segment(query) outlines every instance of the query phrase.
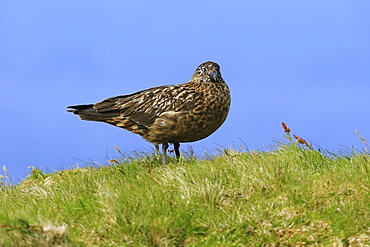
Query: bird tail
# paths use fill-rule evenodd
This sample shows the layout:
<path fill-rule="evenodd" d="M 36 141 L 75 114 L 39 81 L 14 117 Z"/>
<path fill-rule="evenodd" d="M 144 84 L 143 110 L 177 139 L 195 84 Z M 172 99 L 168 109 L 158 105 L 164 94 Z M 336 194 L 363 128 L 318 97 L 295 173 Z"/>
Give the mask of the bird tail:
<path fill-rule="evenodd" d="M 99 112 L 98 110 L 94 108 L 94 104 L 89 104 L 87 105 L 80 105 L 70 106 L 66 107 L 69 108 L 68 112 L 72 112 L 74 114 L 79 116 L 82 120 L 93 121 L 105 122 L 110 119 L 115 117 L 119 117 L 120 113 L 118 109 L 116 109 L 108 111 Z"/>

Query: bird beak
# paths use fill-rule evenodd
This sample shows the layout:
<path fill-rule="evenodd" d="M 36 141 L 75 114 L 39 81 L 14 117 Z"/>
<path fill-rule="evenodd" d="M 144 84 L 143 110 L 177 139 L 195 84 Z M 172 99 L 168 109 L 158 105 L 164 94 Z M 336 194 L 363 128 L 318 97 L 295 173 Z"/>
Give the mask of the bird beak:
<path fill-rule="evenodd" d="M 217 71 L 212 71 L 212 72 L 208 74 L 212 80 L 216 81 L 218 79 L 219 75 Z"/>

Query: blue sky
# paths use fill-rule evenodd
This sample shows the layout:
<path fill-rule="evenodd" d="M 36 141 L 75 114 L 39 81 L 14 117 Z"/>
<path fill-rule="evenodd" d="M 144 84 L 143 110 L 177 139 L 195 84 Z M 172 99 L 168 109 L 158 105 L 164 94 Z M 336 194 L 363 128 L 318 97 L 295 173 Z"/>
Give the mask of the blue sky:
<path fill-rule="evenodd" d="M 318 144 L 321 148 L 334 151 L 347 147 L 361 150 L 365 147 L 353 130 L 358 130 L 362 136 L 370 140 L 370 120 L 368 95 L 370 91 L 370 28 L 369 1 L 169 1 L 14 1 L 0 2 L 0 115 L 0 166 L 6 165 L 13 180 L 17 181 L 31 170 L 26 167 L 33 166 L 48 171 L 65 169 L 93 161 L 104 163 L 107 159 L 118 156 L 115 145 L 128 155 L 136 151 L 153 151 L 152 145 L 130 132 L 107 124 L 83 121 L 65 111 L 68 105 L 94 103 L 109 97 L 133 92 L 155 86 L 187 82 L 198 65 L 206 61 L 214 61 L 220 64 L 222 73 L 231 90 L 232 104 L 228 119 L 220 129 L 208 138 L 194 143 L 184 144 L 180 147 L 186 152 L 190 145 L 198 155 L 215 152 L 217 148 L 245 145 L 250 149 L 263 149 L 273 144 L 276 139 L 282 139 L 283 132 L 280 124 L 284 120 L 296 135 Z"/>

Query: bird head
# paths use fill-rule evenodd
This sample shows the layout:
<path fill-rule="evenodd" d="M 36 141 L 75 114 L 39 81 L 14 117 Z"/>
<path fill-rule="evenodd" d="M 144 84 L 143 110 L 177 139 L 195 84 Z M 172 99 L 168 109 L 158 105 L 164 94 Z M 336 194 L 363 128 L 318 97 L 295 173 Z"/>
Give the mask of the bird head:
<path fill-rule="evenodd" d="M 194 73 L 192 79 L 216 82 L 223 81 L 220 70 L 220 66 L 216 63 L 210 61 L 200 64 Z"/>

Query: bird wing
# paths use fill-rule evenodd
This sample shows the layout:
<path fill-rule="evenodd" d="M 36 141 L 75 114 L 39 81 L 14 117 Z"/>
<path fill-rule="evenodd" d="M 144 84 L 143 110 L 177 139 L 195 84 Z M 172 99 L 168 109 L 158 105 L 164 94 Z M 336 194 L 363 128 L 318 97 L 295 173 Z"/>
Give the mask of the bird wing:
<path fill-rule="evenodd" d="M 154 122 L 162 113 L 172 111 L 189 111 L 194 105 L 194 98 L 195 91 L 187 88 L 183 83 L 182 85 L 162 86 L 148 89 L 128 95 L 124 95 L 110 98 L 95 104 L 94 107 L 98 113 L 106 113 L 119 110 L 121 116 L 129 119 L 143 126 L 147 127 L 154 123 Z"/>

